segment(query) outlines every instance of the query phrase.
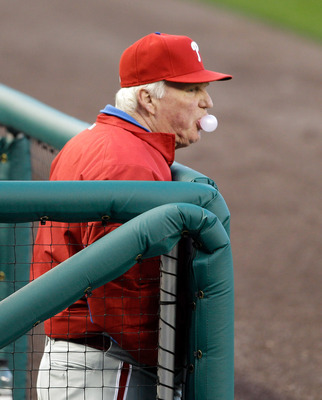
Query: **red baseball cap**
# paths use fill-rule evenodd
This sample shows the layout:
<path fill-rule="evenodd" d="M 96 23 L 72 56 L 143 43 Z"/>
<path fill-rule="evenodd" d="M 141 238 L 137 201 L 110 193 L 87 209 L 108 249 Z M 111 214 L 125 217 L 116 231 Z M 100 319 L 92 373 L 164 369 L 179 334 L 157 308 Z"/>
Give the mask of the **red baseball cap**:
<path fill-rule="evenodd" d="M 119 69 L 120 81 L 121 87 L 128 87 L 141 85 L 155 82 L 163 80 L 172 82 L 193 83 L 200 83 L 231 79 L 233 76 L 217 72 L 206 70 L 203 64 L 197 43 L 188 37 L 184 36 L 172 35 L 157 32 L 148 35 L 140 39 L 124 51 L 121 57 Z"/>

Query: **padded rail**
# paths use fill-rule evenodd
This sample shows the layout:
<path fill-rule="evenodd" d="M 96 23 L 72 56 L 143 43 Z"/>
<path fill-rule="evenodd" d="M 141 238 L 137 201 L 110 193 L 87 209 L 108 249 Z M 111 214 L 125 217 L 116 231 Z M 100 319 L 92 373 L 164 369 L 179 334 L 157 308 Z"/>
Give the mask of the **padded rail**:
<path fill-rule="evenodd" d="M 72 117 L 42 103 L 29 96 L 1 84 L 0 87 L 0 124 L 16 132 L 22 132 L 27 135 L 46 143 L 57 149 L 61 149 L 67 141 L 76 134 L 89 126 L 89 124 Z"/>
<path fill-rule="evenodd" d="M 230 214 L 226 203 L 218 190 L 208 185 L 185 182 L 157 182 L 135 181 L 1 181 L 0 186 L 1 193 L 0 200 L 0 222 L 8 223 L 15 222 L 19 223 L 33 221 L 39 221 L 44 218 L 67 222 L 81 222 L 98 221 L 107 215 L 114 221 L 123 222 L 131 219 L 135 216 L 159 205 L 176 202 L 185 202 L 201 206 L 216 214 L 229 234 Z"/>
<path fill-rule="evenodd" d="M 118 277 L 134 265 L 139 254 L 146 258 L 168 253 L 180 239 L 183 231 L 188 231 L 200 247 L 193 262 L 191 271 L 192 285 L 190 289 L 190 299 L 196 301 L 196 293 L 203 293 L 192 316 L 193 323 L 190 332 L 190 344 L 189 349 L 190 373 L 188 377 L 188 399 L 233 400 L 233 328 L 234 324 L 233 309 L 233 271 L 229 237 L 217 217 L 212 213 L 198 206 L 182 203 L 159 206 L 132 219 L 115 230 L 8 297 L 0 303 L 0 347 L 4 346 L 21 336 L 38 323 L 56 314 L 83 296 L 86 291 L 94 289 Z M 95 258 L 95 265 L 90 270 L 87 265 L 92 265 Z"/>

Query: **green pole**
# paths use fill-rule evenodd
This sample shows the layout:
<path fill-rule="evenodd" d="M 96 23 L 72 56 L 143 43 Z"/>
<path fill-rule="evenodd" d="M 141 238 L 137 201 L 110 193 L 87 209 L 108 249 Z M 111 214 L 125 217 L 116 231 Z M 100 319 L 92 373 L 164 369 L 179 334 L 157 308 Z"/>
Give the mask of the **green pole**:
<path fill-rule="evenodd" d="M 30 252 L 30 230 L 28 222 L 16 225 L 8 223 L 6 224 L 0 224 L 0 242 L 1 246 L 0 257 L 0 300 L 2 300 L 29 282 Z M 6 136 L 0 138 L 0 180 L 31 180 L 31 168 L 29 142 L 23 134 L 14 135 L 8 132 Z M 23 335 L 14 342 L 0 350 L 0 358 L 8 360 L 8 365 L 13 374 L 13 395 L 15 400 L 22 400 L 26 398 L 27 365 L 28 359 L 28 339 L 26 335 Z"/>

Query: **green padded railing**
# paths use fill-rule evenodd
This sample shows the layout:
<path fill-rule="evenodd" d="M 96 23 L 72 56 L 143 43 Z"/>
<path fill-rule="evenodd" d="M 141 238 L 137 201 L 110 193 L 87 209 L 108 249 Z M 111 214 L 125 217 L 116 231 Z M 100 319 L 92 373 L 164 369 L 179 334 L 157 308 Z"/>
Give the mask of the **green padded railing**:
<path fill-rule="evenodd" d="M 86 248 L 55 268 L 11 295 L 0 303 L 0 345 L 4 346 L 22 335 L 38 323 L 54 315 L 80 298 L 89 287 L 94 289 L 119 276 L 135 264 L 137 255 L 141 253 L 144 258 L 168 253 L 180 239 L 183 231 L 188 232 L 198 245 L 198 250 L 188 273 L 190 277 L 189 301 L 196 303 L 196 308 L 191 315 L 190 340 L 188 354 L 190 368 L 187 383 L 189 389 L 187 399 L 233 399 L 233 272 L 229 238 L 219 219 L 211 212 L 199 206 L 185 203 L 174 203 L 151 207 L 146 203 L 148 210 L 126 222 L 119 228 Z M 73 194 L 67 184 L 83 185 L 83 193 L 91 192 L 100 195 L 93 210 L 87 208 L 88 198 L 79 197 L 71 220 L 83 221 L 85 211 L 89 220 L 100 220 L 106 211 L 107 197 L 116 211 L 110 214 L 111 219 L 124 221 L 127 215 L 126 207 L 122 216 L 123 199 L 119 202 L 117 191 L 112 190 L 107 193 L 94 189 L 96 185 L 109 187 L 110 182 L 68 182 L 63 186 L 59 181 L 54 189 L 62 188 L 56 208 L 51 204 L 48 210 L 45 204 L 49 197 L 46 191 L 36 190 L 33 195 L 25 196 L 25 210 L 12 217 L 12 222 L 38 219 L 41 216 L 49 216 L 50 220 L 67 220 L 71 218 L 62 216 L 62 209 L 70 204 L 70 198 Z M 23 184 L 24 193 L 31 193 L 38 187 L 45 186 L 51 182 L 10 182 L 1 184 L 6 188 Z M 128 198 L 129 209 L 134 211 L 135 205 L 143 200 L 146 194 L 144 190 L 136 191 L 132 189 L 130 198 Z M 165 203 L 172 184 L 172 200 L 185 185 L 169 183 L 163 199 Z M 199 192 L 198 184 L 189 184 Z M 37 197 L 34 211 L 32 197 Z M 148 191 L 149 182 L 142 182 L 142 190 L 145 183 Z M 204 296 L 198 296 L 201 290 Z M 94 257 L 95 263 L 90 262 Z M 43 208 L 39 209 L 41 203 Z"/>

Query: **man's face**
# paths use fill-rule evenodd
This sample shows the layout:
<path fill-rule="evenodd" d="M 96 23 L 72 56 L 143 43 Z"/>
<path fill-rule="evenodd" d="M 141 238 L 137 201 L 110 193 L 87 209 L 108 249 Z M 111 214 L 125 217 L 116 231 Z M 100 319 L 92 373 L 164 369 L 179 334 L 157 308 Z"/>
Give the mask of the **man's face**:
<path fill-rule="evenodd" d="M 157 100 L 157 104 L 155 118 L 156 131 L 163 132 L 174 133 L 176 140 L 176 149 L 189 146 L 191 144 L 197 142 L 200 138 L 200 129 L 199 121 L 203 116 L 207 114 L 207 109 L 213 107 L 212 101 L 207 91 L 208 83 L 201 83 L 191 84 L 167 82 L 165 94 L 162 99 Z"/>

